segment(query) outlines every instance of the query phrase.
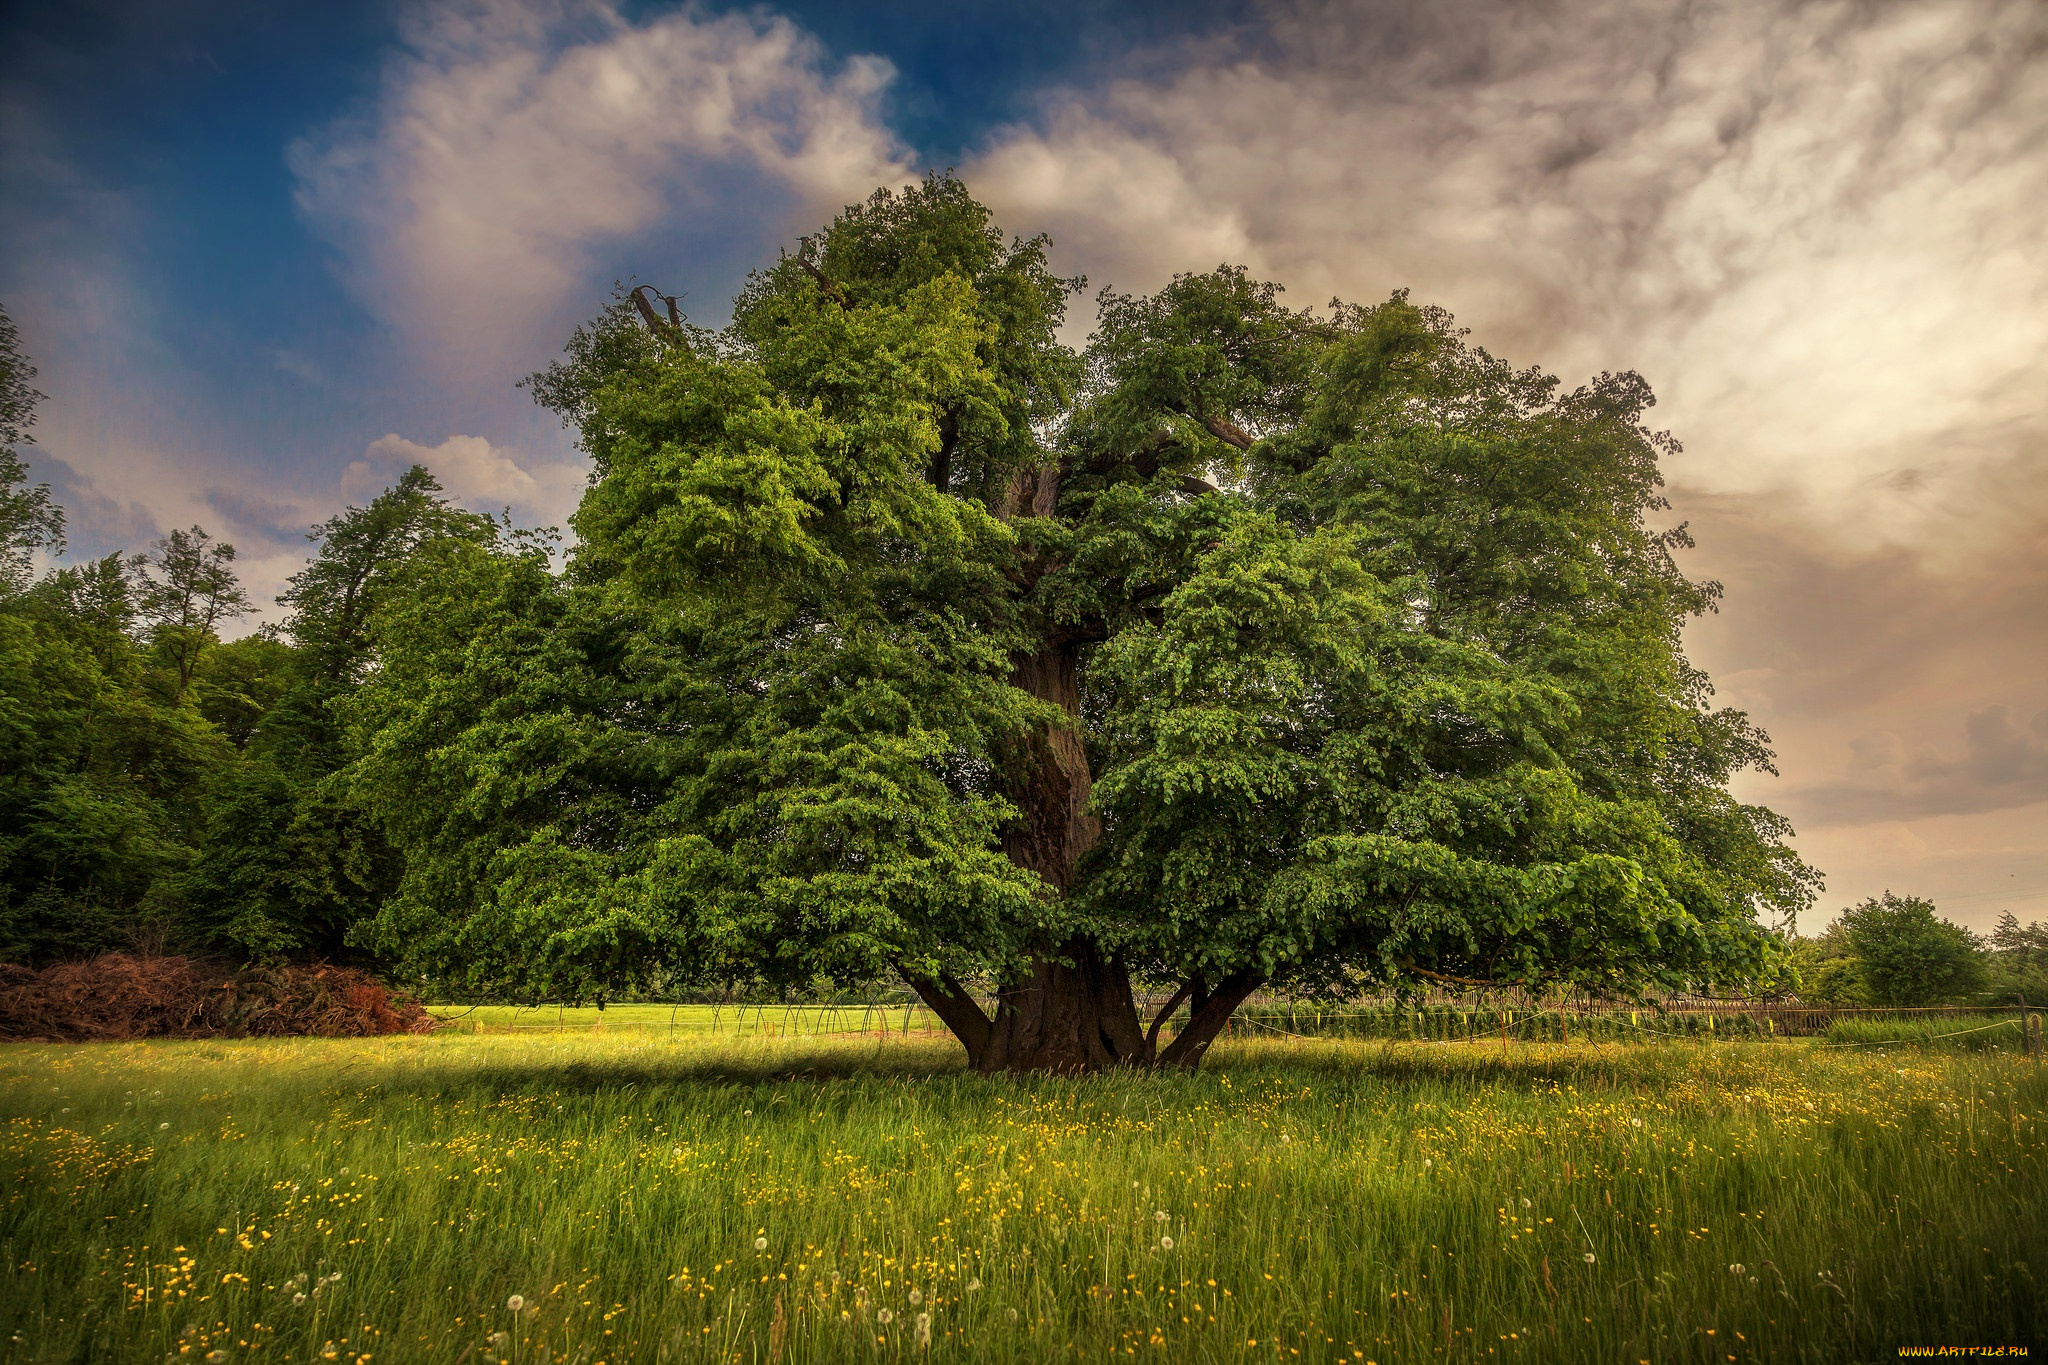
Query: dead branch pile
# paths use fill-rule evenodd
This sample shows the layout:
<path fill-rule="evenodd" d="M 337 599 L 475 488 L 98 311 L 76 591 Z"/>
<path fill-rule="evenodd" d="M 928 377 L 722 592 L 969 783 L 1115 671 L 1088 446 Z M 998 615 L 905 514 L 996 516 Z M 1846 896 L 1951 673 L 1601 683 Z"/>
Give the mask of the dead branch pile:
<path fill-rule="evenodd" d="M 252 967 L 231 973 L 180 957 L 138 957 L 112 953 L 89 961 L 58 964 L 39 970 L 0 963 L 0 1041 L 60 1042 L 156 1038 L 316 1036 L 350 1037 L 427 1032 L 436 1022 L 415 1000 L 393 995 L 371 975 L 355 969 L 321 964 Z"/>

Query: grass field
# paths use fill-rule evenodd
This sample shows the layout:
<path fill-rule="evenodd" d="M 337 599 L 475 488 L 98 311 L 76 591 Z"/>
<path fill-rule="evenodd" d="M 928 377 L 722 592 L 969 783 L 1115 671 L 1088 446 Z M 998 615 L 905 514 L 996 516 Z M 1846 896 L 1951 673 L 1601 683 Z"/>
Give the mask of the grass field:
<path fill-rule="evenodd" d="M 0 1216 L 0 1361 L 748 1362 L 946 1360 L 1697 1362 L 1896 1359 L 1900 1345 L 2042 1345 L 2048 1253 L 2048 1071 L 2009 1053 L 1766 1042 L 1490 1045 L 1241 1039 L 1219 1048 L 1202 1074 L 1004 1081 L 963 1074 L 953 1044 L 919 1034 L 738 1037 L 611 1010 L 603 1030 L 519 1032 L 517 1018 L 469 1018 L 487 1031 L 375 1040 L 12 1047 L 0 1053 L 6 1201 Z"/>

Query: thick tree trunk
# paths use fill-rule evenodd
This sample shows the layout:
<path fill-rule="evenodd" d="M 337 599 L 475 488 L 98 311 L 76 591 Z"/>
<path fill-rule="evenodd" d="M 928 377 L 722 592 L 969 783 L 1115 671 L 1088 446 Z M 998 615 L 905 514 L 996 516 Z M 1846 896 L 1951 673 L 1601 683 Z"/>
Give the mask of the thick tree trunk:
<path fill-rule="evenodd" d="M 1008 793 L 1020 816 L 1003 834 L 1005 852 L 1014 863 L 1035 872 L 1062 896 L 1071 888 L 1078 859 L 1100 840 L 1100 822 L 1085 811 L 1093 783 L 1079 726 L 1078 646 L 1051 642 L 1034 653 L 1014 656 L 1012 683 L 1037 698 L 1058 705 L 1069 719 L 1067 724 L 1051 726 L 1027 739 L 1006 760 Z"/>
<path fill-rule="evenodd" d="M 1027 977 L 1000 986 L 992 1019 L 956 980 L 909 979 L 914 989 L 967 1048 L 971 1065 L 981 1072 L 1090 1072 L 1121 1065 L 1195 1067 L 1234 1009 L 1258 984 L 1254 978 L 1233 976 L 1211 992 L 1196 981 L 1175 996 L 1162 1017 L 1192 993 L 1194 1007 L 1188 1027 L 1162 1051 L 1157 1044 L 1162 1019 L 1141 1021 L 1126 965 L 1089 939 L 1078 937 L 1035 955 Z M 1059 896 L 1071 891 L 1078 861 L 1101 838 L 1100 822 L 1085 810 L 1093 783 L 1079 726 L 1079 646 L 1053 638 L 1034 651 L 1013 656 L 1012 683 L 1034 696 L 1057 705 L 1068 719 L 1026 739 L 1004 759 L 1009 795 L 1020 815 L 1002 835 L 1005 852 L 1013 862 L 1036 873 Z M 1004 515 L 1049 515 L 1058 494 L 1058 472 L 1049 470 L 1020 473 L 1005 500 Z"/>

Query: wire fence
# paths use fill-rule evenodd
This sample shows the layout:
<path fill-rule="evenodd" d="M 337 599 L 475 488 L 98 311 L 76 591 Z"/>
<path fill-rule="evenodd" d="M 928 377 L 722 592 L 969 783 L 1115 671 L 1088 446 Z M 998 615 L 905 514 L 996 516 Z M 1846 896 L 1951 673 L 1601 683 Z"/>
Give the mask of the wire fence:
<path fill-rule="evenodd" d="M 1249 1035 L 1303 1038 L 1367 1038 L 1435 1045 L 1669 1039 L 1718 1040 L 1818 1038 L 1824 1046 L 1853 1048 L 1946 1043 L 1962 1047 L 2010 1048 L 2039 1055 L 2042 1050 L 2042 1014 L 2030 1006 L 1834 1007 L 1766 1002 L 1717 1001 L 1661 1007 L 1567 1004 L 1529 1006 L 1436 1004 L 1337 1007 L 1281 1002 L 1256 1002 L 1240 1009 L 1231 1026 Z"/>
<path fill-rule="evenodd" d="M 2035 1006 L 1832 1007 L 1797 1003 L 1721 1000 L 1629 1005 L 1600 1002 L 1367 1001 L 1333 1004 L 1255 998 L 1237 1009 L 1226 1027 L 1226 1036 L 1304 1039 L 1364 1039 L 1438 1046 L 1500 1044 L 1809 1039 L 1840 1048 L 1933 1045 L 2043 1053 L 2043 1013 Z M 868 1035 L 884 1040 L 946 1033 L 944 1023 L 921 1002 L 829 1004 L 620 1005 L 593 1019 L 594 1011 L 528 1010 L 482 1007 L 470 1025 L 471 1011 L 446 1016 L 455 1026 L 483 1031 L 548 1031 L 614 1027 L 761 1038 Z M 1184 1028 L 1190 1015 L 1183 1004 L 1162 1029 L 1162 1042 Z M 1167 1003 L 1164 996 L 1137 1002 L 1145 1024 Z"/>

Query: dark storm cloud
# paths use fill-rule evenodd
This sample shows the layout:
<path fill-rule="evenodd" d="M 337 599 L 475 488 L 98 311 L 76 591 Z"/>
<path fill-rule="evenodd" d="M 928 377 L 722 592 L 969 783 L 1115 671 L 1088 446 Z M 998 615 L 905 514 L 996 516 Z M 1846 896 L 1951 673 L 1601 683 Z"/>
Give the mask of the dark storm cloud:
<path fill-rule="evenodd" d="M 1955 755 L 1925 747 L 1909 747 L 1895 734 L 1886 733 L 1856 740 L 1849 781 L 1812 788 L 1798 794 L 1799 803 L 1815 812 L 1815 824 L 1851 824 L 1935 815 L 1974 814 L 2048 801 L 2048 708 L 2036 713 L 2024 729 L 2006 706 L 1995 705 L 1970 713 L 1965 720 L 1962 753 Z"/>

